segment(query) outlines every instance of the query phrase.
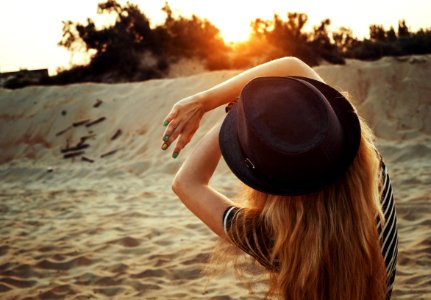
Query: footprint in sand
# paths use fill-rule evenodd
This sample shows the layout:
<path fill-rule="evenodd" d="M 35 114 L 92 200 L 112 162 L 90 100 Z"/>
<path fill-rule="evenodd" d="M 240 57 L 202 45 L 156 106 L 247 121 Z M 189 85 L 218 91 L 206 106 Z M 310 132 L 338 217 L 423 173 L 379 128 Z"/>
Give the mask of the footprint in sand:
<path fill-rule="evenodd" d="M 108 243 L 115 244 L 119 244 L 125 247 L 136 247 L 140 245 L 142 243 L 139 240 L 132 237 L 126 236 L 126 237 L 116 240 L 110 242 Z"/>
<path fill-rule="evenodd" d="M 167 273 L 165 270 L 161 269 L 149 269 L 140 273 L 131 275 L 131 278 L 155 278 L 166 277 Z"/>

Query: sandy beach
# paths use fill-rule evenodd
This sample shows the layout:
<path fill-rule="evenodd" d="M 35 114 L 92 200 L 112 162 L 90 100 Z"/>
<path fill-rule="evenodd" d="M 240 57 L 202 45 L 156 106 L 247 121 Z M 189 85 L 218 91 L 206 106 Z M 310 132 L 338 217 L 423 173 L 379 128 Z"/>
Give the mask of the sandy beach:
<path fill-rule="evenodd" d="M 247 289 L 228 271 L 224 275 L 208 280 L 201 272 L 215 244 L 216 236 L 185 208 L 170 189 L 173 176 L 195 143 L 225 112 L 220 108 L 206 116 L 192 143 L 175 160 L 166 152 L 160 151 L 163 118 L 177 100 L 211 86 L 235 75 L 239 71 L 217 71 L 182 77 L 123 84 L 77 84 L 65 86 L 29 87 L 17 90 L 0 90 L 0 299 L 13 299 L 262 299 L 263 294 L 249 295 Z M 399 225 L 399 260 L 393 299 L 431 299 L 431 55 L 381 59 L 375 62 L 348 61 L 344 66 L 323 65 L 315 69 L 330 84 L 349 92 L 360 113 L 371 125 L 377 136 L 377 143 L 386 161 L 392 178 Z M 212 183 L 227 196 L 233 196 L 238 183 L 222 161 Z"/>

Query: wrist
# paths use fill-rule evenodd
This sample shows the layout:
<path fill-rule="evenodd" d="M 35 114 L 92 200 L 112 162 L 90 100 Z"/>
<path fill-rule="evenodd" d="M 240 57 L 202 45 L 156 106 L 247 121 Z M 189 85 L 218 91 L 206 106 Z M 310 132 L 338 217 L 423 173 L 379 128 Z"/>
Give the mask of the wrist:
<path fill-rule="evenodd" d="M 226 96 L 218 90 L 210 89 L 205 91 L 201 92 L 196 95 L 198 97 L 198 101 L 201 105 L 201 106 L 204 111 L 204 112 L 208 112 L 219 107 L 220 106 L 224 105 L 230 101 L 225 101 Z"/>
<path fill-rule="evenodd" d="M 197 102 L 201 110 L 205 113 L 213 109 L 214 108 L 211 104 L 211 101 L 210 94 L 208 91 L 204 91 L 195 95 L 196 102 Z"/>

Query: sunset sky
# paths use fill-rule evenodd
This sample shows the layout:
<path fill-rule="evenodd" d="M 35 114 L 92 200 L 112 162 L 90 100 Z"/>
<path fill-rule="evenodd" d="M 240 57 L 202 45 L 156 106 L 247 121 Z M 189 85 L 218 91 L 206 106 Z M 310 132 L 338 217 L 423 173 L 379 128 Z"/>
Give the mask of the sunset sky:
<path fill-rule="evenodd" d="M 249 23 L 256 18 L 272 19 L 274 12 L 284 18 L 287 12 L 305 12 L 309 17 L 308 25 L 309 29 L 318 24 L 325 18 L 330 18 L 334 29 L 343 26 L 351 28 L 355 36 L 364 38 L 368 33 L 369 24 L 381 24 L 388 28 L 392 25 L 396 28 L 399 19 L 405 19 L 413 32 L 419 28 L 431 28 L 430 16 L 431 0 L 369 0 L 353 1 L 329 0 L 325 1 L 311 0 L 267 0 L 263 1 L 223 0 L 169 0 L 169 4 L 174 11 L 188 17 L 193 13 L 203 18 L 207 18 L 220 29 L 223 37 L 228 41 L 245 40 L 249 32 Z M 84 22 L 87 17 L 94 19 L 99 26 L 110 21 L 96 14 L 97 4 L 103 0 L 1 0 L 0 13 L 0 72 L 13 71 L 23 69 L 49 68 L 50 74 L 54 74 L 57 67 L 68 67 L 70 59 L 70 52 L 56 46 L 62 35 L 62 20 L 68 20 Z M 164 15 L 161 11 L 165 0 L 131 0 L 130 2 L 138 4 L 147 16 L 156 24 L 164 19 Z"/>

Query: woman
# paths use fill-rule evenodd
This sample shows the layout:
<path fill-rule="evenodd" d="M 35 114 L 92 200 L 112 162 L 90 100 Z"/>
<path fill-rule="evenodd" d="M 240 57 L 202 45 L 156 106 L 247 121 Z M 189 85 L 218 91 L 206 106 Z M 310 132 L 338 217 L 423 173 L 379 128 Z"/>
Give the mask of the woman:
<path fill-rule="evenodd" d="M 208 90 L 177 102 L 166 118 L 162 149 L 165 150 L 177 139 L 173 152 L 174 159 L 190 140 L 206 112 L 237 99 L 227 107 L 229 111 L 224 119 L 205 136 L 185 161 L 175 177 L 172 187 L 182 202 L 214 232 L 251 256 L 264 267 L 269 276 L 269 294 L 284 299 L 390 299 L 395 273 L 397 246 L 396 215 L 390 182 L 385 166 L 373 144 L 371 132 L 345 97 L 324 82 L 315 71 L 298 59 L 288 57 L 269 62 L 246 71 Z M 208 185 L 222 154 L 231 171 L 247 186 L 247 203 L 241 207 Z"/>

